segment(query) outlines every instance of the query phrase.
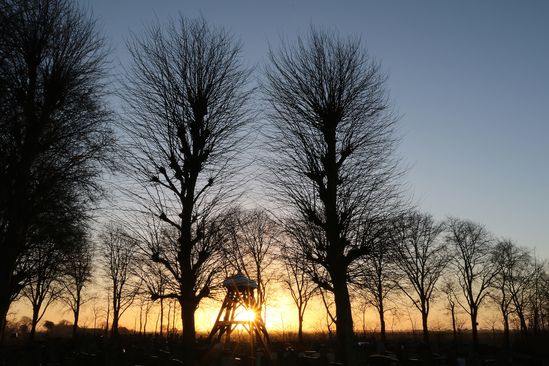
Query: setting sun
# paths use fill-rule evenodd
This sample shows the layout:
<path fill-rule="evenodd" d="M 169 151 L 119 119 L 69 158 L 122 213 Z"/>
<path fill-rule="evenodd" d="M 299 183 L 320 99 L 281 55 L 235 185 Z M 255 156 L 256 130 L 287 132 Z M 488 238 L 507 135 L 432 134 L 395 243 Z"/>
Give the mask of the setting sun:
<path fill-rule="evenodd" d="M 239 321 L 243 321 L 250 322 L 254 321 L 256 316 L 255 311 L 250 309 L 240 309 L 240 311 L 237 311 L 237 313 L 235 317 L 235 320 Z"/>

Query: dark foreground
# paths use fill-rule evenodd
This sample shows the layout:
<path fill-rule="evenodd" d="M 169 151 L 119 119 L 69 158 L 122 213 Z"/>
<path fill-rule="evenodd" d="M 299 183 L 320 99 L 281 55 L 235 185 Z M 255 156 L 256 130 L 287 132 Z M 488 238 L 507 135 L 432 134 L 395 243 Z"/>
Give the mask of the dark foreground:
<path fill-rule="evenodd" d="M 83 366 L 100 365 L 133 366 L 178 366 L 190 364 L 187 353 L 183 350 L 177 336 L 168 339 L 152 336 L 122 335 L 117 340 L 91 335 L 82 335 L 76 340 L 60 337 L 56 338 L 42 335 L 32 345 L 23 340 L 10 340 L 0 348 L 0 366 L 55 366 Z M 469 343 L 448 341 L 441 334 L 433 340 L 430 347 L 414 340 L 414 337 L 407 334 L 394 334 L 389 339 L 386 345 L 382 345 L 372 337 L 363 337 L 358 339 L 356 346 L 358 365 L 530 365 L 549 366 L 549 337 L 545 334 L 514 340 L 511 349 L 502 348 L 493 343 L 498 339 L 488 339 L 475 352 Z M 303 346 L 282 338 L 273 341 L 269 356 L 266 351 L 254 349 L 252 358 L 249 344 L 245 342 L 235 342 L 225 349 L 219 345 L 213 347 L 202 340 L 198 341 L 194 350 L 196 360 L 195 365 L 217 365 L 221 366 L 254 365 L 306 366 L 337 365 L 331 342 L 324 335 L 308 338 Z"/>

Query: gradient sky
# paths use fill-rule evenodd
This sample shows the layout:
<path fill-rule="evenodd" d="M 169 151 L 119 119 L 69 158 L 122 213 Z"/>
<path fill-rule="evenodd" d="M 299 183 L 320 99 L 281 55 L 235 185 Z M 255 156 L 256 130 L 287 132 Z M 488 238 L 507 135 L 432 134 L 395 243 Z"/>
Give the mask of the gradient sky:
<path fill-rule="evenodd" d="M 203 16 L 210 24 L 226 27 L 243 42 L 245 62 L 252 66 L 262 66 L 269 44 L 276 48 L 281 37 L 293 38 L 298 33 L 306 32 L 311 24 L 336 29 L 343 35 L 360 35 L 372 56 L 379 60 L 389 76 L 387 85 L 396 111 L 401 115 L 399 132 L 402 138 L 400 153 L 409 169 L 407 177 L 409 187 L 420 207 L 441 219 L 448 215 L 472 219 L 486 225 L 495 235 L 513 239 L 520 245 L 535 248 L 538 255 L 549 259 L 549 165 L 549 122 L 549 1 L 357 1 L 221 0 L 217 1 L 151 0 L 78 0 L 92 10 L 114 50 L 116 64 L 128 62 L 124 42 L 130 30 L 139 34 L 145 25 L 155 19 L 162 21 L 180 14 L 191 17 Z"/>

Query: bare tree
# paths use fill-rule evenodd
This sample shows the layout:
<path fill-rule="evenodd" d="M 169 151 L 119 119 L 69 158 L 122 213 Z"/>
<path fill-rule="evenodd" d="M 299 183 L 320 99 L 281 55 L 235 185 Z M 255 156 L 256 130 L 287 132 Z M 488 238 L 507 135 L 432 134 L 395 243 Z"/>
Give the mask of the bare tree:
<path fill-rule="evenodd" d="M 275 250 L 277 246 L 280 230 L 275 222 L 266 211 L 260 209 L 246 210 L 235 209 L 230 213 L 231 221 L 231 229 L 230 239 L 224 249 L 224 253 L 227 263 L 227 267 L 239 272 L 243 273 L 248 277 L 253 279 L 258 283 L 257 296 L 258 309 L 266 310 L 267 290 L 268 285 L 276 276 L 273 264 L 275 260 Z"/>
<path fill-rule="evenodd" d="M 172 227 L 164 225 L 161 220 L 153 219 L 142 222 L 138 230 L 133 230 L 132 234 L 139 246 L 140 250 L 139 260 L 142 266 L 149 269 L 148 273 L 138 273 L 146 288 L 144 288 L 150 295 L 152 300 L 160 303 L 159 320 L 161 324 L 160 334 L 163 334 L 164 314 L 165 299 L 175 299 L 180 301 L 181 285 L 180 279 L 181 269 L 178 264 L 180 259 L 180 242 L 178 238 L 178 230 Z M 196 273 L 197 286 L 203 289 L 202 298 L 211 297 L 213 292 L 219 288 L 212 284 L 220 282 L 223 271 L 223 258 L 221 248 L 228 243 L 231 224 L 231 218 L 224 213 L 210 219 L 207 226 L 202 226 L 203 237 L 193 250 L 191 259 L 198 262 L 199 268 L 208 269 L 207 273 Z"/>
<path fill-rule="evenodd" d="M 82 237 L 79 243 L 75 247 L 71 249 L 67 255 L 62 269 L 63 275 L 60 281 L 63 287 L 63 291 L 60 298 L 71 310 L 74 318 L 73 325 L 73 338 L 77 335 L 81 306 L 88 301 L 91 297 L 85 297 L 84 288 L 91 283 L 92 275 L 93 249 L 88 238 Z"/>
<path fill-rule="evenodd" d="M 547 330 L 547 326 L 549 322 L 549 277 L 547 271 L 547 261 L 541 261 L 534 256 L 532 259 L 532 267 L 530 305 L 531 309 L 530 314 L 530 319 L 531 327 L 535 333 Z"/>
<path fill-rule="evenodd" d="M 180 302 L 184 342 L 190 351 L 195 339 L 194 314 L 201 300 L 208 295 L 217 270 L 212 264 L 221 247 L 219 231 L 219 216 L 226 202 L 237 194 L 235 175 L 235 169 L 244 136 L 243 128 L 250 119 L 246 105 L 251 92 L 246 88 L 249 72 L 239 62 L 240 47 L 226 31 L 209 27 L 204 20 L 189 20 L 182 17 L 164 27 L 156 24 L 149 27 L 143 36 L 134 38 L 128 45 L 133 63 L 126 76 L 124 87 L 126 91 L 124 97 L 129 117 L 125 122 L 124 128 L 129 138 L 127 145 L 128 157 L 128 174 L 141 185 L 142 192 L 134 194 L 137 201 L 152 215 L 174 230 L 173 240 L 175 256 L 170 257 L 162 251 L 151 253 L 153 260 L 164 265 L 178 286 L 175 292 L 158 296 L 175 298 Z"/>
<path fill-rule="evenodd" d="M 45 219 L 59 219 L 62 211 L 64 219 L 88 216 L 91 202 L 99 197 L 97 179 L 101 170 L 99 163 L 107 157 L 112 135 L 107 123 L 108 116 L 103 103 L 105 64 L 104 41 L 97 33 L 94 21 L 78 9 L 74 2 L 66 0 L 2 0 L 0 15 L 0 153 L 0 285 L 0 329 L 4 328 L 5 317 L 14 293 L 20 290 L 25 279 L 16 267 L 19 260 L 29 249 L 29 233 L 39 226 L 54 230 L 62 230 L 64 225 L 58 221 L 48 221 Z"/>
<path fill-rule="evenodd" d="M 446 279 L 442 285 L 441 290 L 444 294 L 446 298 L 447 303 L 447 307 L 446 309 L 450 312 L 452 323 L 453 341 L 456 342 L 457 340 L 457 326 L 456 307 L 457 303 L 456 298 L 456 286 L 454 282 L 450 279 Z"/>
<path fill-rule="evenodd" d="M 492 253 L 493 240 L 492 236 L 485 227 L 472 221 L 453 218 L 448 218 L 448 231 L 446 236 L 446 240 L 453 250 L 453 265 L 455 266 L 458 277 L 458 282 L 465 300 L 465 304 L 458 299 L 459 304 L 470 316 L 474 346 L 478 348 L 478 316 L 479 308 L 488 294 L 497 273 L 497 268 L 494 264 L 491 257 Z"/>
<path fill-rule="evenodd" d="M 506 256 L 507 261 L 506 266 L 498 266 L 498 270 L 504 270 L 507 277 L 508 294 L 510 295 L 514 314 L 518 317 L 521 333 L 526 336 L 528 329 L 527 320 L 534 280 L 535 278 L 535 269 L 533 260 L 529 252 L 523 249 L 508 245 L 505 249 L 508 253 L 500 253 Z"/>
<path fill-rule="evenodd" d="M 303 256 L 295 252 L 295 247 L 289 246 L 282 246 L 282 258 L 285 271 L 285 275 L 283 278 L 283 282 L 289 291 L 298 311 L 298 341 L 301 345 L 303 342 L 303 323 L 306 310 L 309 302 L 316 292 L 316 285 L 312 282 L 307 274 L 305 269 L 307 265 Z"/>
<path fill-rule="evenodd" d="M 103 313 L 107 309 L 103 309 L 101 305 L 100 307 L 97 302 L 97 301 L 99 297 L 98 296 L 94 296 L 92 297 L 93 301 L 92 307 L 93 319 L 93 327 L 94 337 L 96 334 L 96 332 L 98 328 L 98 320 L 102 312 Z"/>
<path fill-rule="evenodd" d="M 122 228 L 112 225 L 107 226 L 100 236 L 101 244 L 101 259 L 106 277 L 108 278 L 112 304 L 112 317 L 111 332 L 112 336 L 118 336 L 119 320 L 124 313 L 132 304 L 138 291 L 138 287 L 132 281 L 133 266 L 135 265 L 135 253 L 137 246 L 135 240 L 128 235 Z"/>
<path fill-rule="evenodd" d="M 393 251 L 391 241 L 386 237 L 380 240 L 374 241 L 370 252 L 364 261 L 360 275 L 357 280 L 360 285 L 365 291 L 364 296 L 368 303 L 374 307 L 378 312 L 380 323 L 380 332 L 382 342 L 386 342 L 386 332 L 385 313 L 390 310 L 387 305 L 387 301 L 392 292 L 398 287 L 400 276 L 395 265 Z"/>
<path fill-rule="evenodd" d="M 445 228 L 443 223 L 437 223 L 431 215 L 415 212 L 403 215 L 395 220 L 392 237 L 395 251 L 395 263 L 403 274 L 403 281 L 398 281 L 398 286 L 420 312 L 422 317 L 423 337 L 424 342 L 429 343 L 428 317 L 430 310 L 431 299 L 436 288 L 436 284 L 441 277 L 450 259 L 447 244 L 442 240 L 441 235 Z"/>
<path fill-rule="evenodd" d="M 149 296 L 145 297 L 146 296 L 140 296 L 139 299 L 139 334 L 146 335 L 149 315 L 154 303 Z"/>
<path fill-rule="evenodd" d="M 335 34 L 312 29 L 306 38 L 298 38 L 295 45 L 284 44 L 277 52 L 270 51 L 270 66 L 266 69 L 265 95 L 270 107 L 268 135 L 271 147 L 267 162 L 270 168 L 270 183 L 279 201 L 287 207 L 288 233 L 294 235 L 306 228 L 307 240 L 297 240 L 308 260 L 317 267 L 312 279 L 320 286 L 333 293 L 336 306 L 336 328 L 338 344 L 338 359 L 348 364 L 354 364 L 354 330 L 348 286 L 348 275 L 358 264 L 357 260 L 368 253 L 369 245 L 361 240 L 364 223 L 378 220 L 388 212 L 398 195 L 395 187 L 398 175 L 397 163 L 393 156 L 395 141 L 393 130 L 395 122 L 390 110 L 384 87 L 385 76 L 381 73 L 379 64 L 370 59 L 358 40 L 342 39 Z"/>
<path fill-rule="evenodd" d="M 510 315 L 513 311 L 513 293 L 517 293 L 512 290 L 517 289 L 517 284 L 511 282 L 517 282 L 517 271 L 519 267 L 523 268 L 524 260 L 529 261 L 527 253 L 519 249 L 511 240 L 502 240 L 495 244 L 493 255 L 493 260 L 497 269 L 497 273 L 494 278 L 493 285 L 495 291 L 490 294 L 491 297 L 498 306 L 502 316 L 504 331 L 504 341 L 507 348 L 510 344 L 510 332 L 509 319 Z M 521 317 L 524 322 L 524 315 Z"/>
<path fill-rule="evenodd" d="M 59 299 L 62 289 L 59 278 L 62 274 L 61 264 L 64 259 L 64 254 L 60 251 L 58 246 L 48 240 L 33 245 L 32 252 L 28 253 L 29 259 L 32 263 L 32 270 L 27 284 L 22 291 L 22 296 L 27 299 L 31 303 L 32 309 L 31 327 L 29 337 L 30 342 L 34 340 L 37 324 L 42 318 L 49 306 L 55 301 Z"/>

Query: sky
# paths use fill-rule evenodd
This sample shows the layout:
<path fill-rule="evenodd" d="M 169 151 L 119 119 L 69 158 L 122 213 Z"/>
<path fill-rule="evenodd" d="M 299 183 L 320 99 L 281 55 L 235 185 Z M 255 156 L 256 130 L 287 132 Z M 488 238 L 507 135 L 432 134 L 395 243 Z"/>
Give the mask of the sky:
<path fill-rule="evenodd" d="M 79 0 L 82 6 L 92 11 L 113 50 L 114 73 L 121 71 L 119 65 L 127 64 L 128 56 L 124 43 L 131 31 L 140 35 L 144 26 L 155 20 L 162 22 L 181 14 L 188 17 L 203 17 L 212 25 L 226 28 L 243 42 L 243 61 L 260 72 L 270 46 L 276 49 L 282 38 L 294 39 L 297 34 L 305 34 L 311 25 L 337 30 L 342 36 L 357 36 L 361 38 L 370 55 L 381 62 L 383 69 L 388 75 L 387 87 L 394 107 L 399 116 L 400 153 L 404 166 L 408 168 L 407 186 L 420 208 L 442 219 L 448 216 L 468 218 L 483 224 L 498 237 L 512 238 L 521 246 L 533 247 L 539 256 L 549 258 L 549 236 L 545 233 L 549 220 L 549 170 L 546 160 L 549 156 L 549 43 L 547 39 L 549 32 L 549 1 L 379 1 L 202 0 L 198 1 L 168 0 Z"/>
<path fill-rule="evenodd" d="M 399 153 L 408 171 L 406 176 L 407 188 L 420 208 L 440 219 L 451 216 L 471 219 L 483 224 L 497 236 L 515 240 L 519 245 L 534 248 L 538 256 L 549 259 L 549 235 L 545 232 L 549 221 L 549 168 L 546 160 L 549 156 L 549 43 L 547 39 L 549 32 L 549 2 L 489 0 L 479 1 L 379 1 L 200 0 L 76 0 L 85 8 L 92 11 L 112 50 L 113 74 L 120 73 L 129 60 L 124 41 L 131 33 L 140 34 L 144 26 L 155 20 L 162 22 L 181 14 L 193 18 L 203 16 L 211 25 L 224 27 L 242 41 L 244 63 L 256 68 L 258 77 L 270 47 L 277 48 L 282 38 L 292 39 L 307 32 L 311 25 L 339 31 L 341 36 L 359 36 L 370 55 L 380 62 L 388 77 L 386 86 L 399 119 L 398 133 L 401 139 Z M 274 299 L 266 324 L 282 330 L 295 314 L 289 297 Z M 217 313 L 219 303 L 207 303 L 196 316 L 206 331 Z M 306 327 L 315 331 L 324 320 L 312 317 Z M 94 324 L 89 310 L 84 317 L 85 327 Z M 375 314 L 369 314 L 368 324 L 376 327 Z M 319 304 L 312 304 L 312 313 L 321 313 Z M 133 318 L 129 317 L 124 325 L 133 327 Z M 56 316 L 70 319 L 70 314 L 63 312 Z M 360 314 L 355 314 L 355 323 L 360 327 Z M 431 328 L 438 320 L 431 318 Z"/>

